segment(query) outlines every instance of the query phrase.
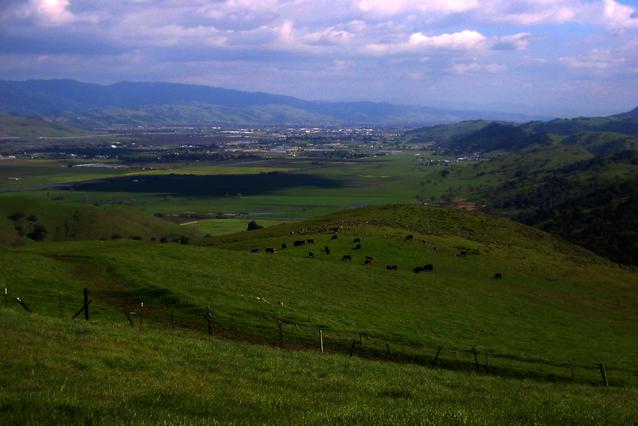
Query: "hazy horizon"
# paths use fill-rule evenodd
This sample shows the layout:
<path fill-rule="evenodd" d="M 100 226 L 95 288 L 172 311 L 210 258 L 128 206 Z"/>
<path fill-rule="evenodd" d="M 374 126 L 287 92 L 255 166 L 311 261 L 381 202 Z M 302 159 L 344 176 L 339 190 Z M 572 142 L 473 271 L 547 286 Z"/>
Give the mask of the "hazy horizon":
<path fill-rule="evenodd" d="M 350 0 L 346 1 L 268 0 L 189 1 L 181 0 L 117 0 L 106 3 L 93 0 L 10 0 L 0 3 L 0 79 L 13 80 L 65 78 L 107 85 L 119 81 L 153 81 L 203 85 L 292 96 L 307 100 L 383 102 L 461 110 L 504 111 L 535 115 L 569 117 L 613 114 L 633 109 L 638 102 L 638 5 L 636 1 L 594 0 L 534 0 L 505 2 L 500 0 L 414 1 Z"/>

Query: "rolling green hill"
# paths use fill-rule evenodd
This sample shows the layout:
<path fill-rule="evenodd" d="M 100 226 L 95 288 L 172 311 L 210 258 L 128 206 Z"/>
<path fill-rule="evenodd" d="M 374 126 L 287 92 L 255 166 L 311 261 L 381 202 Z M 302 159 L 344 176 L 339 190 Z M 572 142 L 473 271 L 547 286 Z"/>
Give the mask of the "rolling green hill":
<path fill-rule="evenodd" d="M 189 246 L 128 241 L 47 243 L 2 251 L 2 272 L 15 293 L 30 301 L 36 312 L 57 312 L 59 293 L 66 300 L 77 300 L 81 287 L 89 285 L 102 316 L 122 321 L 121 309 L 136 310 L 136 304 L 144 301 L 147 319 L 167 325 L 171 310 L 182 325 L 203 329 L 202 312 L 210 304 L 218 333 L 234 339 L 268 342 L 277 341 L 277 320 L 285 321 L 285 338 L 292 346 L 315 347 L 317 330 L 324 329 L 330 350 L 347 354 L 352 340 L 364 333 L 366 357 L 385 358 L 386 342 L 402 361 L 430 364 L 439 346 L 446 348 L 439 364 L 454 368 L 474 368 L 470 348 L 475 347 L 492 358 L 492 371 L 503 375 L 569 378 L 569 365 L 577 366 L 580 381 L 595 382 L 599 376 L 595 365 L 603 359 L 616 374 L 617 383 L 638 383 L 638 373 L 631 361 L 636 355 L 634 327 L 638 302 L 638 275 L 584 250 L 526 226 L 480 214 L 415 206 L 398 206 L 355 210 L 303 223 L 284 225 L 212 239 L 212 247 Z M 411 268 L 432 263 L 434 272 L 415 274 Z M 280 247 L 283 241 L 289 247 L 271 256 L 263 251 L 268 247 Z M 294 247 L 294 240 L 314 239 L 312 246 Z M 354 249 L 353 238 L 361 238 L 362 249 Z M 342 227 L 333 241 L 330 228 Z M 374 257 L 372 265 L 364 265 L 365 256 Z M 398 272 L 385 269 L 389 264 L 398 265 Z M 351 255 L 352 262 L 342 262 L 343 255 Z M 493 279 L 496 272 L 502 273 L 503 280 Z M 411 233 L 415 239 L 403 241 Z M 322 252 L 327 245 L 331 253 Z"/>
<path fill-rule="evenodd" d="M 172 240 L 185 236 L 191 239 L 199 234 L 196 230 L 185 228 L 125 206 L 101 207 L 85 204 L 76 204 L 52 200 L 38 196 L 4 195 L 0 197 L 0 243 L 18 244 L 33 241 L 99 240 L 124 238 L 149 240 L 166 238 Z"/>

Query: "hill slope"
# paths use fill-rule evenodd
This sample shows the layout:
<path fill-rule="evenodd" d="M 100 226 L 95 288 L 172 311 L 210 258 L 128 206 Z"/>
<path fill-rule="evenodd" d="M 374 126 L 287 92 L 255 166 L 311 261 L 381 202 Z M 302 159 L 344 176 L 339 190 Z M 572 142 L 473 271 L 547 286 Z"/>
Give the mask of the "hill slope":
<path fill-rule="evenodd" d="M 159 240 L 163 237 L 173 240 L 182 236 L 193 237 L 198 234 L 194 231 L 187 229 L 127 207 L 119 206 L 108 208 L 100 208 L 85 204 L 75 204 L 51 200 L 41 197 L 2 195 L 0 199 L 0 244 L 16 244 L 33 241 L 97 240 L 102 239 L 134 238 L 147 240 L 152 238 Z"/>
<path fill-rule="evenodd" d="M 421 124 L 448 122 L 480 118 L 520 121 L 525 120 L 525 116 L 507 113 L 463 111 L 454 111 L 435 108 L 395 105 L 386 103 L 360 102 L 328 102 L 308 101 L 286 96 L 238 91 L 213 87 L 165 83 L 142 83 L 122 82 L 106 86 L 79 82 L 71 80 L 31 80 L 22 82 L 0 81 L 0 109 L 25 114 L 35 114 L 61 118 L 71 124 L 86 127 L 95 127 L 109 125 L 162 124 L 242 124 L 246 125 L 281 124 L 314 125 L 359 124 L 377 125 L 417 123 Z"/>
<path fill-rule="evenodd" d="M 44 137 L 58 137 L 79 136 L 87 133 L 84 131 L 61 123 L 46 121 L 39 117 L 26 117 L 13 114 L 4 114 L 0 113 L 0 138 L 21 138 Z"/>
<path fill-rule="evenodd" d="M 46 243 L 18 249 L 2 249 L 0 268 L 13 293 L 27 299 L 35 312 L 57 313 L 59 296 L 65 303 L 76 304 L 82 287 L 90 287 L 97 318 L 123 322 L 122 311 L 140 313 L 139 304 L 143 301 L 145 321 L 162 326 L 174 321 L 183 326 L 206 331 L 206 305 L 213 310 L 215 334 L 258 343 L 278 342 L 278 321 L 282 321 L 282 337 L 289 348 L 317 348 L 317 330 L 325 332 L 325 346 L 332 352 L 349 353 L 353 339 L 362 341 L 362 356 L 387 360 L 387 345 L 400 361 L 465 370 L 475 369 L 473 346 L 482 358 L 488 353 L 490 374 L 596 384 L 600 380 L 597 363 L 604 360 L 616 384 L 638 384 L 638 371 L 635 366 L 638 312 L 638 274 L 535 229 L 477 213 L 413 206 L 393 206 L 350 211 L 299 224 L 289 224 L 212 239 L 212 248 L 127 241 Z M 413 273 L 412 268 L 432 264 L 432 272 Z M 277 247 L 277 254 L 264 253 L 267 247 Z M 357 250 L 354 239 L 358 238 L 363 246 Z M 387 269 L 385 265 L 397 265 L 397 271 Z M 434 361 L 439 346 L 444 349 Z M 335 240 L 331 228 L 338 228 Z M 577 371 L 571 379 L 571 366 Z M 294 246 L 303 239 L 305 246 Z M 373 260 L 364 266 L 367 256 Z"/>

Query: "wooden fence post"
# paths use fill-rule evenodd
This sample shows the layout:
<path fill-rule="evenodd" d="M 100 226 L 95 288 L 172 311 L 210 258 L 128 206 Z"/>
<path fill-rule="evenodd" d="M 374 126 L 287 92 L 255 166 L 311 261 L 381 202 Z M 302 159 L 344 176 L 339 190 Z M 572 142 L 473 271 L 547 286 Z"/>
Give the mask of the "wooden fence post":
<path fill-rule="evenodd" d="M 211 336 L 213 335 L 213 325 L 212 323 L 213 315 L 210 309 L 210 306 L 207 306 L 207 313 L 206 317 L 207 321 L 207 325 L 208 335 Z"/>
<path fill-rule="evenodd" d="M 352 341 L 352 344 L 349 356 L 351 357 L 353 356 L 356 343 L 356 341 L 354 338 Z"/>
<path fill-rule="evenodd" d="M 18 302 L 27 312 L 32 313 L 32 312 L 29 306 L 23 301 L 18 297 L 16 297 L 16 299 Z"/>
<path fill-rule="evenodd" d="M 386 343 L 386 347 L 388 355 L 391 361 L 395 361 L 393 354 L 392 354 L 388 343 Z"/>
<path fill-rule="evenodd" d="M 283 322 L 282 320 L 278 320 L 278 328 L 279 346 L 282 347 L 283 347 Z"/>
<path fill-rule="evenodd" d="M 84 314 L 85 320 L 89 320 L 89 305 L 88 288 L 84 288 L 83 291 L 83 304 Z"/>
<path fill-rule="evenodd" d="M 599 366 L 601 374 L 603 384 L 608 387 L 609 385 L 605 366 L 604 362 L 601 361 L 601 362 Z"/>
<path fill-rule="evenodd" d="M 440 346 L 439 346 L 436 354 L 434 360 L 434 364 L 436 364 L 439 356 L 443 348 Z"/>
<path fill-rule="evenodd" d="M 140 327 L 144 326 L 143 325 L 144 319 L 144 301 L 140 302 Z"/>
<path fill-rule="evenodd" d="M 131 326 L 134 326 L 133 320 L 132 320 L 128 311 L 126 310 L 123 311 L 128 321 Z"/>
<path fill-rule="evenodd" d="M 320 349 L 322 353 L 324 352 L 323 335 L 323 334 L 322 330 L 319 330 L 320 344 Z"/>
<path fill-rule="evenodd" d="M 479 366 L 477 353 L 475 347 L 472 348 L 472 349 L 475 361 L 476 371 L 479 372 Z"/>
<path fill-rule="evenodd" d="M 8 288 L 5 287 L 4 290 L 4 302 L 5 308 L 8 308 Z"/>

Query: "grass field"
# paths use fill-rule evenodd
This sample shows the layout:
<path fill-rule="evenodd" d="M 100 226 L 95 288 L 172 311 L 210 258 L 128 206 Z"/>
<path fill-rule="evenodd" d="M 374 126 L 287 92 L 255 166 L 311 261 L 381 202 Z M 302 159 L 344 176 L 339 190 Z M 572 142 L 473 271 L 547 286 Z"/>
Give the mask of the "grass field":
<path fill-rule="evenodd" d="M 123 309 L 139 312 L 139 303 L 144 301 L 147 320 L 168 324 L 171 311 L 183 326 L 205 330 L 204 308 L 211 305 L 219 334 L 232 338 L 265 343 L 277 342 L 277 321 L 282 320 L 287 344 L 315 350 L 318 329 L 324 330 L 329 351 L 348 353 L 352 340 L 362 335 L 365 357 L 388 359 L 386 343 L 401 361 L 431 365 L 438 347 L 444 347 L 437 363 L 453 369 L 474 369 L 473 346 L 478 351 L 482 370 L 486 353 L 492 374 L 599 384 L 598 362 L 606 362 L 612 382 L 618 385 L 638 384 L 638 373 L 633 362 L 638 354 L 636 344 L 637 274 L 533 229 L 478 214 L 417 206 L 356 210 L 312 222 L 289 224 L 212 239 L 207 247 L 125 241 L 71 242 L 35 245 L 2 251 L 2 276 L 13 294 L 30 301 L 35 312 L 57 315 L 60 296 L 75 312 L 80 302 L 82 286 L 92 288 L 98 314 L 124 323 Z M 300 228 L 307 231 L 301 238 L 316 240 L 313 246 L 292 247 Z M 434 273 L 414 274 L 412 267 L 433 263 Z M 263 253 L 266 247 L 279 247 L 283 241 L 290 247 L 273 256 Z M 324 230 L 332 226 L 345 226 L 336 241 Z M 363 249 L 353 251 L 353 237 L 362 238 Z M 399 272 L 386 271 L 385 264 L 398 264 Z M 366 255 L 374 258 L 374 265 L 363 266 Z M 407 232 L 415 235 L 415 241 L 402 241 Z M 352 262 L 341 262 L 343 254 L 352 255 Z M 503 280 L 493 280 L 495 272 L 503 273 Z M 321 252 L 326 244 L 332 250 L 330 255 Z M 255 247 L 262 253 L 249 253 Z"/>
<path fill-rule="evenodd" d="M 344 356 L 282 350 L 230 342 L 219 338 L 207 339 L 193 332 L 131 327 L 101 322 L 70 321 L 0 309 L 0 370 L 0 424 L 13 425 L 74 424 L 328 424 L 332 425 L 409 424 L 483 425 L 500 424 L 597 425 L 634 423 L 638 413 L 636 389 L 592 387 L 588 385 L 548 383 L 369 361 Z"/>

